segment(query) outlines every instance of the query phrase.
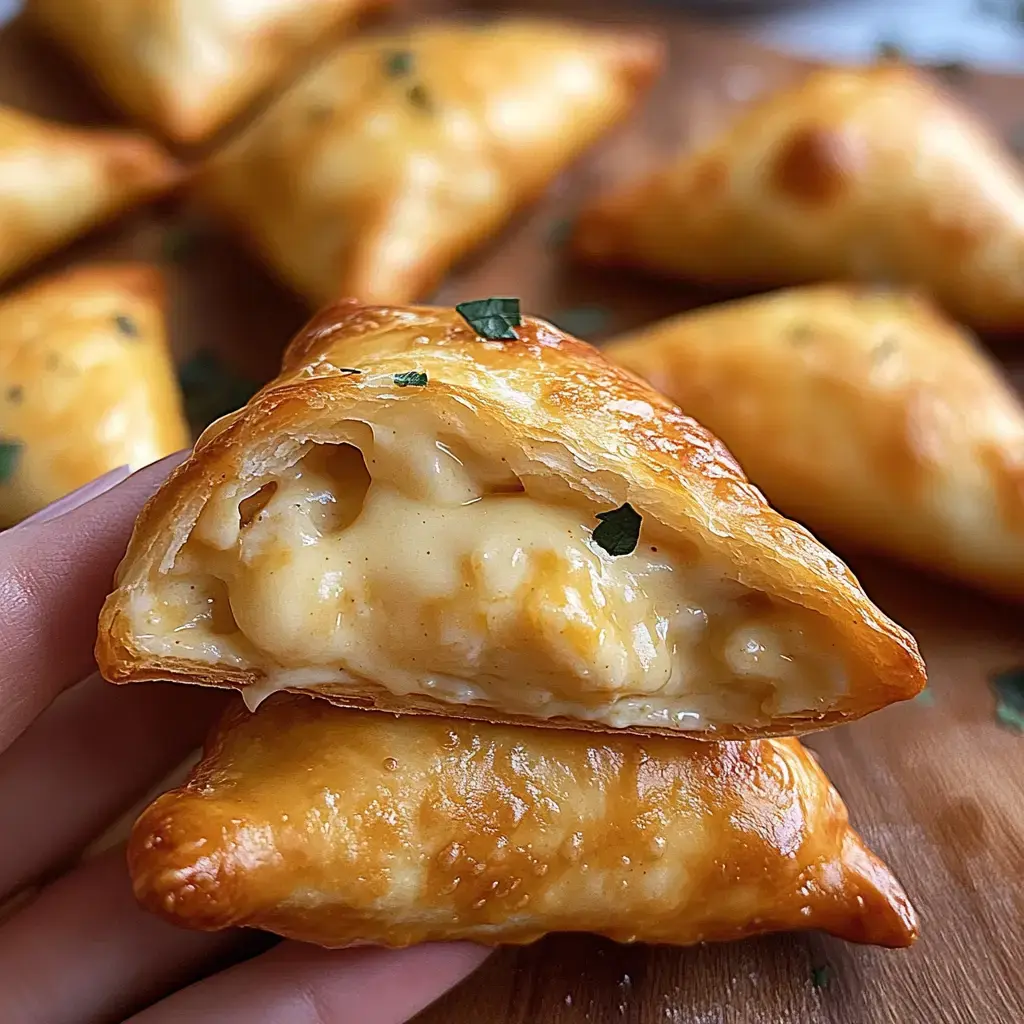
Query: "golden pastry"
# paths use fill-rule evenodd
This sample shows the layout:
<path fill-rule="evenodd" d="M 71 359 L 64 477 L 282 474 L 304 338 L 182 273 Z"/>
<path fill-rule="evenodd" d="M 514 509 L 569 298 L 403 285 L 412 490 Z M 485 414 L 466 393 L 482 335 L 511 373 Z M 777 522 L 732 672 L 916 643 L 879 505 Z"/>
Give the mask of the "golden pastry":
<path fill-rule="evenodd" d="M 501 227 L 517 207 L 537 197 L 568 163 L 629 111 L 660 65 L 660 47 L 647 37 L 550 21 L 509 20 L 485 25 L 442 24 L 358 40 L 347 45 L 296 84 L 212 162 L 202 180 L 211 204 L 242 232 L 285 282 L 316 305 L 351 295 L 369 302 L 406 302 L 431 291 L 454 262 Z"/>
<path fill-rule="evenodd" d="M 242 112 L 249 103 L 287 73 L 324 38 L 352 25 L 365 11 L 388 6 L 392 0 L 273 0 L 269 3 L 239 3 L 233 0 L 84 0 L 27 0 L 27 13 L 40 28 L 79 60 L 119 105 L 178 143 L 200 142 Z"/>
<path fill-rule="evenodd" d="M 110 470 L 125 465 L 138 468 L 188 446 L 190 438 L 165 337 L 163 280 L 157 267 L 129 264 L 98 264 L 55 274 L 0 300 L 0 526 L 9 526 L 54 500 Z"/>
<path fill-rule="evenodd" d="M 845 278 L 921 287 L 960 320 L 985 331 L 1013 333 L 1024 330 L 1024 181 L 1020 165 L 972 116 L 926 78 L 908 67 L 882 65 L 868 68 L 819 70 L 800 84 L 757 103 L 712 142 L 645 181 L 598 200 L 583 211 L 573 244 L 582 257 L 597 262 L 631 264 L 699 282 L 751 288 Z"/>
<path fill-rule="evenodd" d="M 719 441 L 638 379 L 608 363 L 597 351 L 539 320 L 519 317 L 517 301 L 492 299 L 451 309 L 340 304 L 323 312 L 289 347 L 281 375 L 238 412 L 215 422 L 143 512 L 101 619 L 96 658 L 111 681 L 170 679 L 241 688 L 251 705 L 278 689 L 312 689 L 343 705 L 553 725 L 731 737 L 799 732 L 854 718 L 919 691 L 925 678 L 914 640 L 873 606 L 845 566 L 806 531 L 771 510 Z"/>
<path fill-rule="evenodd" d="M 168 190 L 179 180 L 180 172 L 172 160 L 151 140 L 135 132 L 78 128 L 49 121 L 6 107 L 0 107 L 0 280 L 27 264 L 68 242 L 98 224 L 143 201 Z"/>
<path fill-rule="evenodd" d="M 1024 597 L 1024 411 L 1018 397 L 976 341 L 916 295 L 852 285 L 826 285 L 794 289 L 708 308 L 664 321 L 612 343 L 604 352 L 651 382 L 724 440 L 770 501 L 817 532 L 863 547 L 894 554 L 1010 596 Z"/>
<path fill-rule="evenodd" d="M 699 743 L 679 739 L 616 737 L 348 711 L 315 699 L 279 696 L 252 715 L 235 705 L 221 722 L 187 785 L 156 799 L 135 824 L 127 855 L 136 895 L 144 906 L 178 925 L 205 930 L 247 925 L 332 948 L 362 942 L 398 947 L 430 940 L 465 939 L 489 944 L 531 942 L 552 931 L 596 932 L 617 940 L 680 944 L 734 939 L 766 931 L 818 928 L 852 941 L 895 947 L 911 945 L 917 934 L 916 915 L 895 878 L 849 826 L 843 802 L 807 751 L 794 739 Z"/>

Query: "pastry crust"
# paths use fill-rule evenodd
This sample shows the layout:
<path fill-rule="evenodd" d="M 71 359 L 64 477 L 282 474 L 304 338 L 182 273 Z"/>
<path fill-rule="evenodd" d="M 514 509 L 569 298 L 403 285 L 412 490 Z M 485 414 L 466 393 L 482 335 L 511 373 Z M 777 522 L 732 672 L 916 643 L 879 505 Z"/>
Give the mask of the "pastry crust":
<path fill-rule="evenodd" d="M 977 342 L 917 295 L 851 285 L 827 285 L 794 289 L 708 308 L 664 321 L 610 344 L 605 354 L 643 376 L 726 441 L 756 483 L 778 507 L 825 536 L 897 556 L 1015 598 L 1024 597 L 1024 410 L 1018 397 Z"/>
<path fill-rule="evenodd" d="M 165 298 L 163 277 L 156 267 L 138 264 L 99 264 L 62 272 L 31 285 L 0 300 L 0 442 L 8 452 L 0 479 L 0 527 L 7 527 L 107 471 L 126 465 L 136 469 L 188 446 L 190 439 L 165 335 Z"/>
<path fill-rule="evenodd" d="M 121 107 L 177 143 L 199 143 L 235 117 L 326 37 L 348 28 L 365 12 L 389 6 L 392 0 L 276 0 L 270 3 L 239 3 L 235 0 L 87 0 L 27 0 L 28 17 L 82 63 Z"/>
<path fill-rule="evenodd" d="M 142 513 L 100 620 L 96 659 L 107 680 L 165 679 L 241 688 L 254 703 L 276 689 L 313 689 L 338 704 L 552 725 L 651 732 L 687 729 L 704 738 L 801 732 L 854 718 L 920 691 L 925 676 L 914 640 L 873 606 L 843 563 L 804 530 L 771 509 L 718 440 L 638 379 L 543 321 L 525 317 L 513 341 L 484 341 L 453 309 L 370 307 L 351 302 L 324 310 L 288 348 L 282 373 L 239 411 L 213 424 Z M 590 536 L 598 513 L 628 502 L 644 517 L 636 552 L 621 559 L 607 555 Z M 361 446 L 362 490 L 354 473 L 333 481 L 303 459 L 356 451 Z M 778 661 L 747 676 L 721 646 L 736 628 L 746 653 L 777 649 Z M 436 479 L 479 466 L 471 487 L 432 497 Z M 393 375 L 414 369 L 428 375 L 424 387 L 397 387 Z M 337 630 L 349 641 L 309 653 Z M 515 534 L 506 548 L 500 536 L 512 514 Z M 336 518 L 319 528 L 325 502 Z M 699 616 L 696 634 L 676 631 Z M 332 554 L 353 535 L 364 541 Z M 657 677 L 662 652 L 672 669 Z M 365 597 L 366 579 L 384 582 Z M 312 491 L 293 489 L 310 475 Z M 658 600 L 677 610 L 661 615 Z"/>
<path fill-rule="evenodd" d="M 76 128 L 45 120 L 8 107 L 0 107 L 0 170 L 4 184 L 0 199 L 0 280 L 7 277 L 25 265 L 59 247 L 98 224 L 139 203 L 167 191 L 180 180 L 180 168 L 151 140 L 135 132 Z"/>
<path fill-rule="evenodd" d="M 818 928 L 852 941 L 902 948 L 917 938 L 916 914 L 898 882 L 849 826 L 845 806 L 811 756 L 795 739 L 716 743 L 601 736 L 339 710 L 319 700 L 278 695 L 252 716 L 236 704 L 216 729 L 187 785 L 162 796 L 143 813 L 133 829 L 127 856 L 136 896 L 146 908 L 179 925 L 204 931 L 247 925 L 331 948 L 359 943 L 404 946 L 425 941 L 462 939 L 490 944 L 531 942 L 552 931 L 588 931 L 622 941 L 686 944 L 734 939 L 775 930 Z"/>
<path fill-rule="evenodd" d="M 200 184 L 213 207 L 239 230 L 286 283 L 317 306 L 350 295 L 368 302 L 406 302 L 425 297 L 458 259 L 495 233 L 518 207 L 536 198 L 560 171 L 631 109 L 660 66 L 661 47 L 645 36 L 552 21 L 510 19 L 491 24 L 436 23 L 404 32 L 362 38 L 345 46 L 293 86 L 211 162 Z"/>
<path fill-rule="evenodd" d="M 755 104 L 715 140 L 647 180 L 595 200 L 582 214 L 575 235 L 574 248 L 585 260 L 633 265 L 699 282 L 747 288 L 847 279 L 920 287 L 961 321 L 986 332 L 1014 334 L 1024 330 L 1024 180 L 1019 164 L 982 125 L 922 74 L 903 66 L 883 65 L 864 68 L 829 68 L 811 73 L 804 82 Z"/>

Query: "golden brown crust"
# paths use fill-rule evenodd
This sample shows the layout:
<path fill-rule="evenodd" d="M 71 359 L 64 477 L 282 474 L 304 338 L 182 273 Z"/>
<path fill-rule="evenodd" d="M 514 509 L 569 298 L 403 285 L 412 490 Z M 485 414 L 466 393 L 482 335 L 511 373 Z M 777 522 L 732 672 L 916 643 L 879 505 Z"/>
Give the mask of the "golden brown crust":
<path fill-rule="evenodd" d="M 660 46 L 650 38 L 552 21 L 510 19 L 491 24 L 429 24 L 407 32 L 362 38 L 344 47 L 293 86 L 209 164 L 201 185 L 212 206 L 244 234 L 283 280 L 317 306 L 350 294 L 368 302 L 406 302 L 426 296 L 456 260 L 493 234 L 517 208 L 537 197 L 566 165 L 630 110 L 660 65 Z"/>
<path fill-rule="evenodd" d="M 389 6 L 392 0 L 297 0 L 254 8 L 227 0 L 204 0 L 200 5 L 178 0 L 27 0 L 27 15 L 45 32 L 81 62 L 119 105 L 179 144 L 200 142 L 234 117 L 324 39 L 352 26 L 365 12 Z"/>
<path fill-rule="evenodd" d="M 0 300 L 0 441 L 19 446 L 10 475 L 0 481 L 0 527 L 8 526 L 103 473 L 125 465 L 138 468 L 188 446 L 190 438 L 165 334 L 165 286 L 158 267 L 139 264 L 97 264 L 57 273 Z"/>
<path fill-rule="evenodd" d="M 125 131 L 83 129 L 47 121 L 8 107 L 0 107 L 0 168 L 5 186 L 0 201 L 0 280 L 25 265 L 68 242 L 94 226 L 139 203 L 169 190 L 181 180 L 181 170 L 154 142 L 141 134 Z"/>
<path fill-rule="evenodd" d="M 574 240 L 575 251 L 590 261 L 629 264 L 697 281 L 744 288 L 852 278 L 924 288 L 959 319 L 987 332 L 1014 333 L 1024 329 L 1024 286 L 1018 269 L 1024 259 L 1024 177 L 1017 163 L 976 119 L 914 69 L 889 64 L 867 68 L 818 70 L 801 83 L 755 104 L 717 139 L 646 180 L 595 200 L 582 214 Z"/>
<path fill-rule="evenodd" d="M 653 325 L 612 343 L 605 354 L 643 376 L 724 439 L 771 501 L 813 529 L 860 546 L 894 554 L 1010 596 L 1024 597 L 1024 408 L 997 368 L 971 337 L 916 295 L 851 285 L 825 285 L 795 289 L 707 308 Z"/>
<path fill-rule="evenodd" d="M 133 634 L 131 603 L 148 592 L 171 565 L 215 488 L 225 480 L 246 482 L 274 460 L 349 418 L 373 418 L 375 411 L 413 400 L 452 435 L 471 439 L 473 448 L 507 464 L 531 490 L 586 507 L 613 508 L 628 500 L 644 517 L 645 529 L 750 590 L 817 615 L 847 666 L 849 685 L 814 708 L 773 716 L 753 729 L 757 735 L 805 731 L 859 716 L 919 691 L 925 680 L 915 641 L 870 602 L 846 567 L 804 530 L 771 509 L 718 440 L 637 378 L 606 361 L 596 350 L 541 321 L 526 317 L 514 342 L 484 341 L 452 309 L 367 307 L 351 301 L 323 311 L 289 347 L 281 376 L 258 393 L 245 408 L 217 422 L 200 438 L 195 451 L 143 510 L 100 621 L 96 658 L 105 677 L 114 682 L 162 678 L 241 688 L 259 685 L 263 675 L 249 666 L 208 665 L 194 659 L 147 654 Z M 337 702 L 407 711 L 435 711 L 432 701 L 383 700 L 377 680 L 360 679 L 340 693 L 326 685 L 317 689 Z M 429 373 L 427 388 L 394 388 L 390 375 L 412 368 Z M 448 704 L 445 713 L 490 718 L 489 708 Z M 721 727 L 718 737 L 742 736 L 751 726 L 733 722 Z M 361 375 L 347 375 L 339 367 L 362 368 Z"/>
<path fill-rule="evenodd" d="M 528 943 L 551 931 L 593 931 L 618 940 L 681 944 L 733 939 L 770 930 L 819 928 L 853 941 L 897 947 L 911 944 L 918 933 L 914 911 L 895 878 L 850 828 L 842 801 L 812 758 L 794 739 L 719 743 L 613 737 L 342 711 L 317 700 L 278 696 L 251 716 L 238 706 L 225 716 L 186 786 L 160 797 L 136 822 L 127 856 L 136 894 L 145 907 L 178 925 L 206 930 L 245 925 L 332 947 L 361 942 L 397 946 L 440 939 L 467 939 L 487 943 Z"/>

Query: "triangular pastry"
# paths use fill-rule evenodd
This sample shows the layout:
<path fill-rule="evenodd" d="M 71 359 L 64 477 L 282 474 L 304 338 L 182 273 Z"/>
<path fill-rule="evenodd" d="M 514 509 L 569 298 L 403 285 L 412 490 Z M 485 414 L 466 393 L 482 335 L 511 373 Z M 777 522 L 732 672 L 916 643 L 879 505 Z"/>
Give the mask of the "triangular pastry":
<path fill-rule="evenodd" d="M 178 143 L 198 143 L 230 121 L 328 36 L 351 25 L 364 12 L 390 5 L 391 0 L 277 0 L 248 4 L 229 0 L 27 0 L 27 11 L 32 21 L 79 60 L 122 108 Z"/>
<path fill-rule="evenodd" d="M 553 931 L 596 932 L 617 940 L 680 944 L 734 939 L 774 930 L 821 929 L 852 941 L 898 947 L 912 944 L 917 932 L 916 916 L 898 882 L 849 826 L 844 804 L 808 752 L 794 739 L 702 744 L 679 739 L 598 736 L 420 717 L 366 714 L 299 697 L 276 697 L 252 716 L 236 705 L 224 717 L 187 784 L 157 799 L 135 824 L 127 855 L 136 895 L 144 906 L 178 925 L 206 931 L 245 925 L 333 948 L 361 942 L 399 947 L 425 941 L 458 939 L 486 943 L 527 943 Z"/>
<path fill-rule="evenodd" d="M 1024 598 L 1024 407 L 994 364 L 971 337 L 916 295 L 850 285 L 827 285 L 795 289 L 703 309 L 659 323 L 612 343 L 604 353 L 647 379 L 722 438 L 773 503 L 814 530 L 861 547 L 890 553 L 1007 595 Z"/>
<path fill-rule="evenodd" d="M 718 440 L 638 379 L 608 363 L 597 351 L 539 320 L 518 317 L 509 299 L 472 304 L 475 328 L 454 309 L 341 305 L 326 310 L 291 344 L 281 373 L 240 411 L 214 423 L 142 513 L 101 619 L 96 656 L 111 681 L 170 679 L 241 688 L 252 706 L 277 689 L 312 689 L 342 705 L 562 725 L 727 737 L 800 732 L 862 715 L 920 690 L 925 678 L 914 640 L 874 607 L 844 565 L 803 529 L 772 511 Z"/>
<path fill-rule="evenodd" d="M 426 296 L 457 260 L 500 228 L 517 207 L 537 197 L 561 170 L 628 111 L 660 65 L 660 46 L 648 37 L 558 22 L 513 19 L 480 25 L 440 23 L 397 34 L 365 37 L 350 43 L 294 85 L 210 163 L 201 185 L 213 206 L 238 227 L 285 282 L 316 305 L 351 295 L 369 302 L 405 302 Z"/>
<path fill-rule="evenodd" d="M 1019 164 L 973 116 L 914 69 L 886 64 L 867 68 L 831 68 L 813 72 L 805 81 L 755 104 L 717 138 L 647 180 L 600 198 L 584 209 L 573 240 L 576 251 L 586 260 L 637 266 L 698 282 L 747 288 L 854 278 L 872 283 L 913 285 L 927 292 L 960 321 L 993 333 L 1020 333 L 1024 326 L 1024 175 Z"/>
<path fill-rule="evenodd" d="M 190 439 L 165 335 L 164 283 L 157 267 L 133 264 L 97 264 L 59 273 L 0 299 L 0 527 L 9 526 L 54 500 L 110 470 L 123 466 L 138 468 L 188 446 Z"/>
<path fill-rule="evenodd" d="M 79 128 L 41 119 L 21 111 L 0 107 L 0 280 L 107 219 L 172 187 L 181 178 L 179 168 L 152 140 L 135 132 Z"/>

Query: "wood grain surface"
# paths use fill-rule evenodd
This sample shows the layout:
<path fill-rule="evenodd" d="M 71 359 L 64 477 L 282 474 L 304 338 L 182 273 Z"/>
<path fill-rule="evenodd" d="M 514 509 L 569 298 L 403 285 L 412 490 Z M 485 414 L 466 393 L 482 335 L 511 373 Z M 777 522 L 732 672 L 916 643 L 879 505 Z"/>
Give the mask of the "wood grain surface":
<path fill-rule="evenodd" d="M 585 936 L 556 936 L 529 948 L 498 950 L 476 975 L 417 1019 L 422 1024 L 1014 1024 L 1024 1019 L 1024 736 L 998 724 L 988 676 L 995 670 L 1024 663 L 1021 609 L 988 600 L 944 581 L 842 551 L 879 605 L 917 634 L 932 679 L 925 696 L 810 740 L 847 802 L 853 822 L 902 879 L 921 915 L 922 938 L 911 951 L 891 952 L 850 946 L 817 934 L 782 936 L 717 947 L 686 949 L 617 946 Z M 670 68 L 642 111 L 553 187 L 546 198 L 455 273 L 436 296 L 445 303 L 497 293 L 520 295 L 524 308 L 595 340 L 713 298 L 629 275 L 583 272 L 566 264 L 557 242 L 566 216 L 597 185 L 636 174 L 656 160 L 713 132 L 739 103 L 802 74 L 806 65 L 721 32 L 654 16 L 633 3 L 524 2 L 517 8 L 560 11 L 627 24 L 656 25 L 672 46 Z M 172 280 L 174 342 L 179 355 L 210 347 L 255 380 L 272 375 L 280 349 L 308 312 L 235 245 L 186 207 L 166 204 L 141 212 L 48 261 L 42 269 L 112 255 L 161 260 L 169 237 L 184 220 L 200 239 L 187 258 L 165 263 Z M 118 119 L 74 69 L 17 23 L 0 33 L 0 101 L 83 123 L 115 123 Z M 1024 79 L 946 71 L 946 82 L 1008 135 L 1024 127 Z M 1007 342 L 998 354 L 1017 383 L 1024 379 L 1024 355 Z M 404 5 L 403 16 L 452 6 L 424 2 Z M 491 10 L 512 5 L 479 3 L 459 6 Z"/>

